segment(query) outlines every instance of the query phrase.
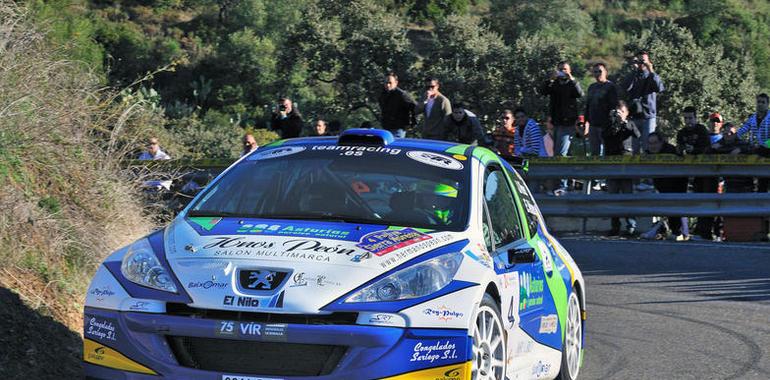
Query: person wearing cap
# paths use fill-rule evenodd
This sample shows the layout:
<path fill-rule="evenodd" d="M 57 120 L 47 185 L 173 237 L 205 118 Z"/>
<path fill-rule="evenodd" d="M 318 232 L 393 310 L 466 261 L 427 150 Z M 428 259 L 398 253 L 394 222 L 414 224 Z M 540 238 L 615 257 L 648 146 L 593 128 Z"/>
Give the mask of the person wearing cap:
<path fill-rule="evenodd" d="M 162 151 L 159 146 L 159 142 L 157 138 L 153 137 L 148 139 L 147 146 L 147 150 L 140 154 L 138 160 L 167 160 L 171 159 L 169 155 Z"/>
<path fill-rule="evenodd" d="M 722 129 L 724 125 L 724 121 L 721 115 L 717 112 L 714 112 L 709 115 L 708 123 L 709 125 L 711 144 L 716 144 L 722 137 Z"/>

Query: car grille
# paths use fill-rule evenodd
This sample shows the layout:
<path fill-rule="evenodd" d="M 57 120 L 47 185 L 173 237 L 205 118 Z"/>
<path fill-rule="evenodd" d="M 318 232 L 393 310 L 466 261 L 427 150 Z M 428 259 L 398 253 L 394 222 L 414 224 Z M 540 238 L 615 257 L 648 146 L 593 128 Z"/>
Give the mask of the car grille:
<path fill-rule="evenodd" d="M 246 312 L 204 309 L 193 308 L 181 303 L 167 303 L 167 315 L 197 318 L 242 321 L 250 321 L 266 323 L 302 324 L 313 325 L 352 325 L 356 324 L 358 314 L 349 312 L 343 313 L 319 314 L 313 315 Z"/>
<path fill-rule="evenodd" d="M 290 376 L 321 376 L 330 374 L 335 368 L 347 350 L 346 346 L 246 341 L 191 337 L 167 336 L 168 340 L 175 357 L 181 366 L 209 371 L 226 372 L 255 375 Z"/>

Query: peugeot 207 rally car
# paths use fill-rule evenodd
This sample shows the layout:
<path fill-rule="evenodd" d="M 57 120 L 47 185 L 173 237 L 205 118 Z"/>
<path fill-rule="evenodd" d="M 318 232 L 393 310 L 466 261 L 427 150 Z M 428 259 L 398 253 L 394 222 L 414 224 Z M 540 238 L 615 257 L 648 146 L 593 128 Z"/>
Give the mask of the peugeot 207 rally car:
<path fill-rule="evenodd" d="M 550 235 L 530 192 L 515 168 L 485 148 L 428 140 L 396 139 L 386 130 L 348 130 L 339 137 L 294 139 L 272 143 L 240 159 L 207 186 L 171 224 L 110 255 L 98 269 L 88 291 L 84 313 L 84 367 L 88 379 L 150 379 L 165 378 L 216 380 L 294 379 L 576 379 L 582 362 L 585 307 L 584 278 L 566 250 Z"/>

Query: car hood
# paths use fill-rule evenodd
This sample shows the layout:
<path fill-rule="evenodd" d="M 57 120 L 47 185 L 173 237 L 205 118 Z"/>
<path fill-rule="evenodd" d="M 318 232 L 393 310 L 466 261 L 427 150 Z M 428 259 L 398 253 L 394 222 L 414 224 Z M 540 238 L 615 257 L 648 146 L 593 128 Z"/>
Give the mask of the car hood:
<path fill-rule="evenodd" d="M 304 314 L 321 313 L 324 306 L 374 278 L 417 256 L 462 239 L 462 233 L 442 232 L 411 228 L 324 222 L 203 217 L 205 218 L 177 218 L 165 231 L 165 252 L 172 270 L 193 301 L 192 307 L 211 309 Z"/>

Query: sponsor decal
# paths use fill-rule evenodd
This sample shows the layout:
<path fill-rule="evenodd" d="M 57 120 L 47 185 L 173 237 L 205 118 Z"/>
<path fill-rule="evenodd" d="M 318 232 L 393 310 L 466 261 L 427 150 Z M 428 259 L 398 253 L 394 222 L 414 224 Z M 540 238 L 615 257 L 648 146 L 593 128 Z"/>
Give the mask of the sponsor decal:
<path fill-rule="evenodd" d="M 374 312 L 369 313 L 367 312 L 363 312 L 359 314 L 356 323 L 363 325 L 388 326 L 405 327 L 406 323 L 405 318 L 397 314 Z"/>
<path fill-rule="evenodd" d="M 433 368 L 425 369 L 407 373 L 400 375 L 383 379 L 386 380 L 407 380 L 420 379 L 443 380 L 454 380 L 471 379 L 471 362 L 466 362 L 461 364 L 455 364 Z"/>
<path fill-rule="evenodd" d="M 90 363 L 110 368 L 152 375 L 157 375 L 156 372 L 128 358 L 119 352 L 113 349 L 89 339 L 84 339 L 84 361 Z"/>
<path fill-rule="evenodd" d="M 438 360 L 450 360 L 458 358 L 456 348 L 456 344 L 452 343 L 448 340 L 444 341 L 439 340 L 434 343 L 430 342 L 426 343 L 422 342 L 417 342 L 413 348 L 413 353 L 409 361 L 412 362 L 428 362 L 432 363 Z"/>
<path fill-rule="evenodd" d="M 267 234 L 274 235 L 297 236 L 301 236 L 318 238 L 339 239 L 346 239 L 351 232 L 334 228 L 299 227 L 301 226 L 274 224 L 242 224 L 236 231 L 236 233 L 247 234 Z"/>
<path fill-rule="evenodd" d="M 533 280 L 530 273 L 522 272 L 519 277 L 520 299 L 519 304 L 519 310 L 521 311 L 525 310 L 529 307 L 540 305 L 543 303 L 543 298 L 542 293 L 544 289 L 544 284 L 543 280 Z"/>
<path fill-rule="evenodd" d="M 523 342 L 519 342 L 516 348 L 515 353 L 518 354 L 522 354 L 531 352 L 535 344 L 531 341 L 521 341 Z"/>
<path fill-rule="evenodd" d="M 467 156 L 462 155 L 458 154 L 456 154 L 452 156 L 454 158 L 461 161 L 465 161 L 467 160 Z"/>
<path fill-rule="evenodd" d="M 346 145 L 342 146 L 336 145 L 321 145 L 317 146 L 313 146 L 311 150 L 319 151 L 317 150 L 332 151 L 341 151 L 340 156 L 363 156 L 364 153 L 380 153 L 384 154 L 397 155 L 401 153 L 401 149 L 377 146 L 350 146 Z"/>
<path fill-rule="evenodd" d="M 244 257 L 257 258 L 255 257 L 294 259 L 321 262 L 330 262 L 331 255 L 339 255 L 350 256 L 356 253 L 355 249 L 340 244 L 332 245 L 326 245 L 318 240 L 308 239 L 296 239 L 285 241 L 280 245 L 275 242 L 256 240 L 243 237 L 216 237 L 208 241 L 202 248 L 212 250 L 214 256 L 233 257 Z"/>
<path fill-rule="evenodd" d="M 114 342 L 117 341 L 117 337 L 115 325 L 112 320 L 85 315 L 84 322 L 85 320 L 85 325 L 84 334 L 87 336 L 96 338 L 100 340 L 105 340 Z"/>
<path fill-rule="evenodd" d="M 241 269 L 239 272 L 239 281 L 240 285 L 244 290 L 267 291 L 274 290 L 280 286 L 288 275 L 288 273 L 286 272 L 267 269 Z"/>
<path fill-rule="evenodd" d="M 502 285 L 503 289 L 511 289 L 510 293 L 512 294 L 510 300 L 508 307 L 507 320 L 514 329 L 519 323 L 519 304 L 520 295 L 519 272 L 513 271 L 515 272 L 503 274 Z"/>
<path fill-rule="evenodd" d="M 328 279 L 326 275 L 318 275 L 316 278 L 316 284 L 319 286 L 329 286 L 327 285 L 336 286 L 340 286 L 341 284 L 340 282 L 332 281 Z"/>
<path fill-rule="evenodd" d="M 286 341 L 287 331 L 287 324 L 269 324 L 254 322 L 219 321 L 216 327 L 215 334 L 219 336 L 238 338 L 251 337 L 255 337 L 265 341 Z"/>
<path fill-rule="evenodd" d="M 305 277 L 305 272 L 299 272 L 294 274 L 292 278 L 292 284 L 288 287 L 303 287 L 308 285 L 308 283 Z"/>
<path fill-rule="evenodd" d="M 221 217 L 191 217 L 187 219 L 192 223 L 196 224 L 202 228 L 207 231 L 211 231 L 222 219 Z"/>
<path fill-rule="evenodd" d="M 406 228 L 401 230 L 383 230 L 370 233 L 362 237 L 359 244 L 356 244 L 356 246 L 365 250 L 378 256 L 382 256 L 395 250 L 400 249 L 425 240 L 431 239 L 432 237 L 410 228 Z"/>
<path fill-rule="evenodd" d="M 488 255 L 489 254 L 484 252 L 479 255 L 474 254 L 471 250 L 465 250 L 464 253 L 472 259 L 477 262 L 488 268 L 492 269 L 492 258 Z"/>
<path fill-rule="evenodd" d="M 543 264 L 543 268 L 546 273 L 549 273 L 553 271 L 553 265 L 552 258 L 550 254 L 550 251 L 546 245 L 546 244 L 539 240 L 538 245 L 540 249 Z"/>
<path fill-rule="evenodd" d="M 438 247 L 444 243 L 452 240 L 453 236 L 454 235 L 449 234 L 438 237 L 435 237 L 409 246 L 398 250 L 388 255 L 380 264 L 382 268 L 386 269 L 393 266 L 417 253 Z"/>
<path fill-rule="evenodd" d="M 222 282 L 218 282 L 214 280 L 209 280 L 205 281 L 192 281 L 188 282 L 187 288 L 190 289 L 207 289 L 205 290 L 211 289 L 218 290 L 227 288 L 229 284 Z"/>
<path fill-rule="evenodd" d="M 223 301 L 223 305 L 226 306 L 249 307 L 254 308 L 259 307 L 259 299 L 253 297 L 243 296 L 235 296 L 225 295 Z"/>
<path fill-rule="evenodd" d="M 551 368 L 551 364 L 545 363 L 541 362 L 543 361 L 538 361 L 532 368 L 532 370 L 531 375 L 536 378 L 539 378 L 544 377 L 549 373 Z"/>
<path fill-rule="evenodd" d="M 289 146 L 285 147 L 281 147 L 255 153 L 248 157 L 247 160 L 252 161 L 271 159 L 276 158 L 283 157 L 294 154 L 299 153 L 305 150 L 306 148 L 302 146 Z"/>
<path fill-rule="evenodd" d="M 146 301 L 134 301 L 129 305 L 128 309 L 134 311 L 149 311 L 150 309 L 150 303 Z"/>
<path fill-rule="evenodd" d="M 455 158 L 446 155 L 424 151 L 409 151 L 406 155 L 410 158 L 421 163 L 440 168 L 452 170 L 463 170 L 463 164 Z"/>
<path fill-rule="evenodd" d="M 100 287 L 95 287 L 88 293 L 94 296 L 96 301 L 101 302 L 110 297 L 114 296 L 116 294 L 111 289 L 109 285 L 108 286 Z"/>
<path fill-rule="evenodd" d="M 454 319 L 463 317 L 464 313 L 452 310 L 446 306 L 442 305 L 436 309 L 431 308 L 427 308 L 423 309 L 423 314 L 436 318 L 441 321 L 447 322 Z"/>
<path fill-rule="evenodd" d="M 284 379 L 274 378 L 256 377 L 248 376 L 232 375 L 228 374 L 224 374 L 223 376 L 222 374 L 221 380 L 282 380 Z"/>
<path fill-rule="evenodd" d="M 541 319 L 539 333 L 544 334 L 552 334 L 556 333 L 558 324 L 558 317 L 554 314 L 550 314 L 552 315 L 542 316 Z"/>

